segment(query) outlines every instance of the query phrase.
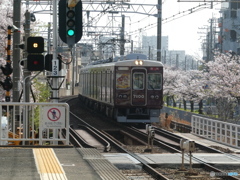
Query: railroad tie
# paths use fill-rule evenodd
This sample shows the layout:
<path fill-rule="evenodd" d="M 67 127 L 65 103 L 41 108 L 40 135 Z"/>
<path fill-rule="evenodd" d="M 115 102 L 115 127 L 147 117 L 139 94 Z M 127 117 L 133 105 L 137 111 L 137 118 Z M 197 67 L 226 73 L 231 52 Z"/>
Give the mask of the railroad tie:
<path fill-rule="evenodd" d="M 35 161 L 38 171 L 38 172 L 40 175 L 41 180 L 67 180 L 67 178 L 64 171 L 57 158 L 52 148 L 35 148 L 37 149 L 33 149 L 34 157 L 35 157 Z"/>

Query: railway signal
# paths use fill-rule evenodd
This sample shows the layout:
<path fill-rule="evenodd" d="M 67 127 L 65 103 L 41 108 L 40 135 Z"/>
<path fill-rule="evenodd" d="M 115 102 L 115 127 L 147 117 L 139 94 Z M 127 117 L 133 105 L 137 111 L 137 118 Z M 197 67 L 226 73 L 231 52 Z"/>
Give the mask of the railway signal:
<path fill-rule="evenodd" d="M 30 54 L 27 57 L 27 69 L 30 71 L 43 71 L 44 69 L 44 56 L 42 54 L 44 51 L 44 41 L 43 37 L 29 37 L 27 40 L 27 52 Z"/>
<path fill-rule="evenodd" d="M 44 38 L 42 37 L 28 37 L 27 42 L 27 52 L 30 53 L 43 53 L 44 51 Z"/>
<path fill-rule="evenodd" d="M 30 71 L 43 71 L 44 69 L 44 56 L 42 55 L 33 55 L 31 54 L 27 56 L 27 69 Z"/>
<path fill-rule="evenodd" d="M 1 66 L 1 69 L 4 75 L 6 76 L 10 76 L 12 74 L 13 70 L 12 66 L 11 68 L 11 63 L 7 62 L 5 66 Z"/>
<path fill-rule="evenodd" d="M 71 49 L 75 43 L 76 43 L 81 39 L 82 35 L 82 4 L 81 0 L 75 5 L 74 6 L 70 6 L 68 3 L 68 0 L 60 0 L 59 3 L 59 35 L 62 41 L 66 43 Z"/>
<path fill-rule="evenodd" d="M 5 80 L 3 81 L 5 82 L 0 81 L 0 83 L 2 86 L 4 90 L 9 91 L 12 89 L 13 84 L 10 76 L 7 76 Z"/>

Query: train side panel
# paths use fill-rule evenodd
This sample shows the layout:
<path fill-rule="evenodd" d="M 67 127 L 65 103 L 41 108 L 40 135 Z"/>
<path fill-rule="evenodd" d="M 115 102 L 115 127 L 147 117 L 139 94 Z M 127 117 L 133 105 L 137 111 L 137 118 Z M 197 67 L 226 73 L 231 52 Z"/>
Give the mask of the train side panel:
<path fill-rule="evenodd" d="M 79 90 L 79 94 L 84 101 L 89 101 L 87 102 L 92 103 L 99 102 L 108 104 L 109 106 L 113 106 L 113 78 L 113 68 L 114 67 L 109 64 L 108 66 L 100 66 L 96 67 L 92 66 L 81 69 L 80 74 Z"/>

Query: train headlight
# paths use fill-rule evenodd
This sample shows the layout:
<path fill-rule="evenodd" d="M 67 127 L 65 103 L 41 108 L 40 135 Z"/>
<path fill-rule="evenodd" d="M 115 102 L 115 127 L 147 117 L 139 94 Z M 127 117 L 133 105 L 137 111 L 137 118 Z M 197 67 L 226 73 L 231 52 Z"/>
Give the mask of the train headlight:
<path fill-rule="evenodd" d="M 143 65 L 143 61 L 141 60 L 135 60 L 135 65 Z"/>

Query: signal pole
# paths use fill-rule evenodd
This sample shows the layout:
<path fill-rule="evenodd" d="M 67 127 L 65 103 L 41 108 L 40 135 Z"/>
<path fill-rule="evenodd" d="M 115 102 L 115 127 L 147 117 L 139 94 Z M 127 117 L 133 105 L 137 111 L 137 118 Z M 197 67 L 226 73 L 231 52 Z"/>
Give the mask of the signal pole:
<path fill-rule="evenodd" d="M 54 0 L 53 3 L 53 52 L 52 69 L 52 74 L 53 78 L 52 82 L 53 86 L 52 102 L 54 103 L 58 102 L 59 94 L 58 89 L 59 85 L 58 81 L 59 69 L 59 62 L 57 58 L 57 31 L 58 33 L 57 24 L 57 10 L 58 0 Z"/>
<path fill-rule="evenodd" d="M 31 72 L 27 70 L 27 62 L 25 59 L 24 63 L 23 74 L 23 78 L 25 82 L 22 82 L 25 84 L 23 84 L 25 92 L 24 91 L 25 96 L 24 97 L 23 102 L 30 102 L 30 89 L 31 83 L 30 85 L 31 81 L 30 80 Z M 31 12 L 27 11 L 25 13 L 25 18 L 24 31 L 25 35 L 24 50 L 24 58 L 27 58 L 28 53 L 27 52 L 27 40 L 30 35 L 30 13 Z"/>
<path fill-rule="evenodd" d="M 13 97 L 12 101 L 14 102 L 18 102 L 19 101 L 20 91 L 20 69 L 19 65 L 20 55 L 20 49 L 15 47 L 16 45 L 20 44 L 20 30 L 15 30 L 17 31 L 13 32 L 13 48 L 12 52 L 13 56 L 12 60 L 13 64 L 13 87 L 12 94 L 13 92 Z M 20 29 L 21 24 L 21 0 L 14 0 L 13 3 L 13 25 Z"/>

